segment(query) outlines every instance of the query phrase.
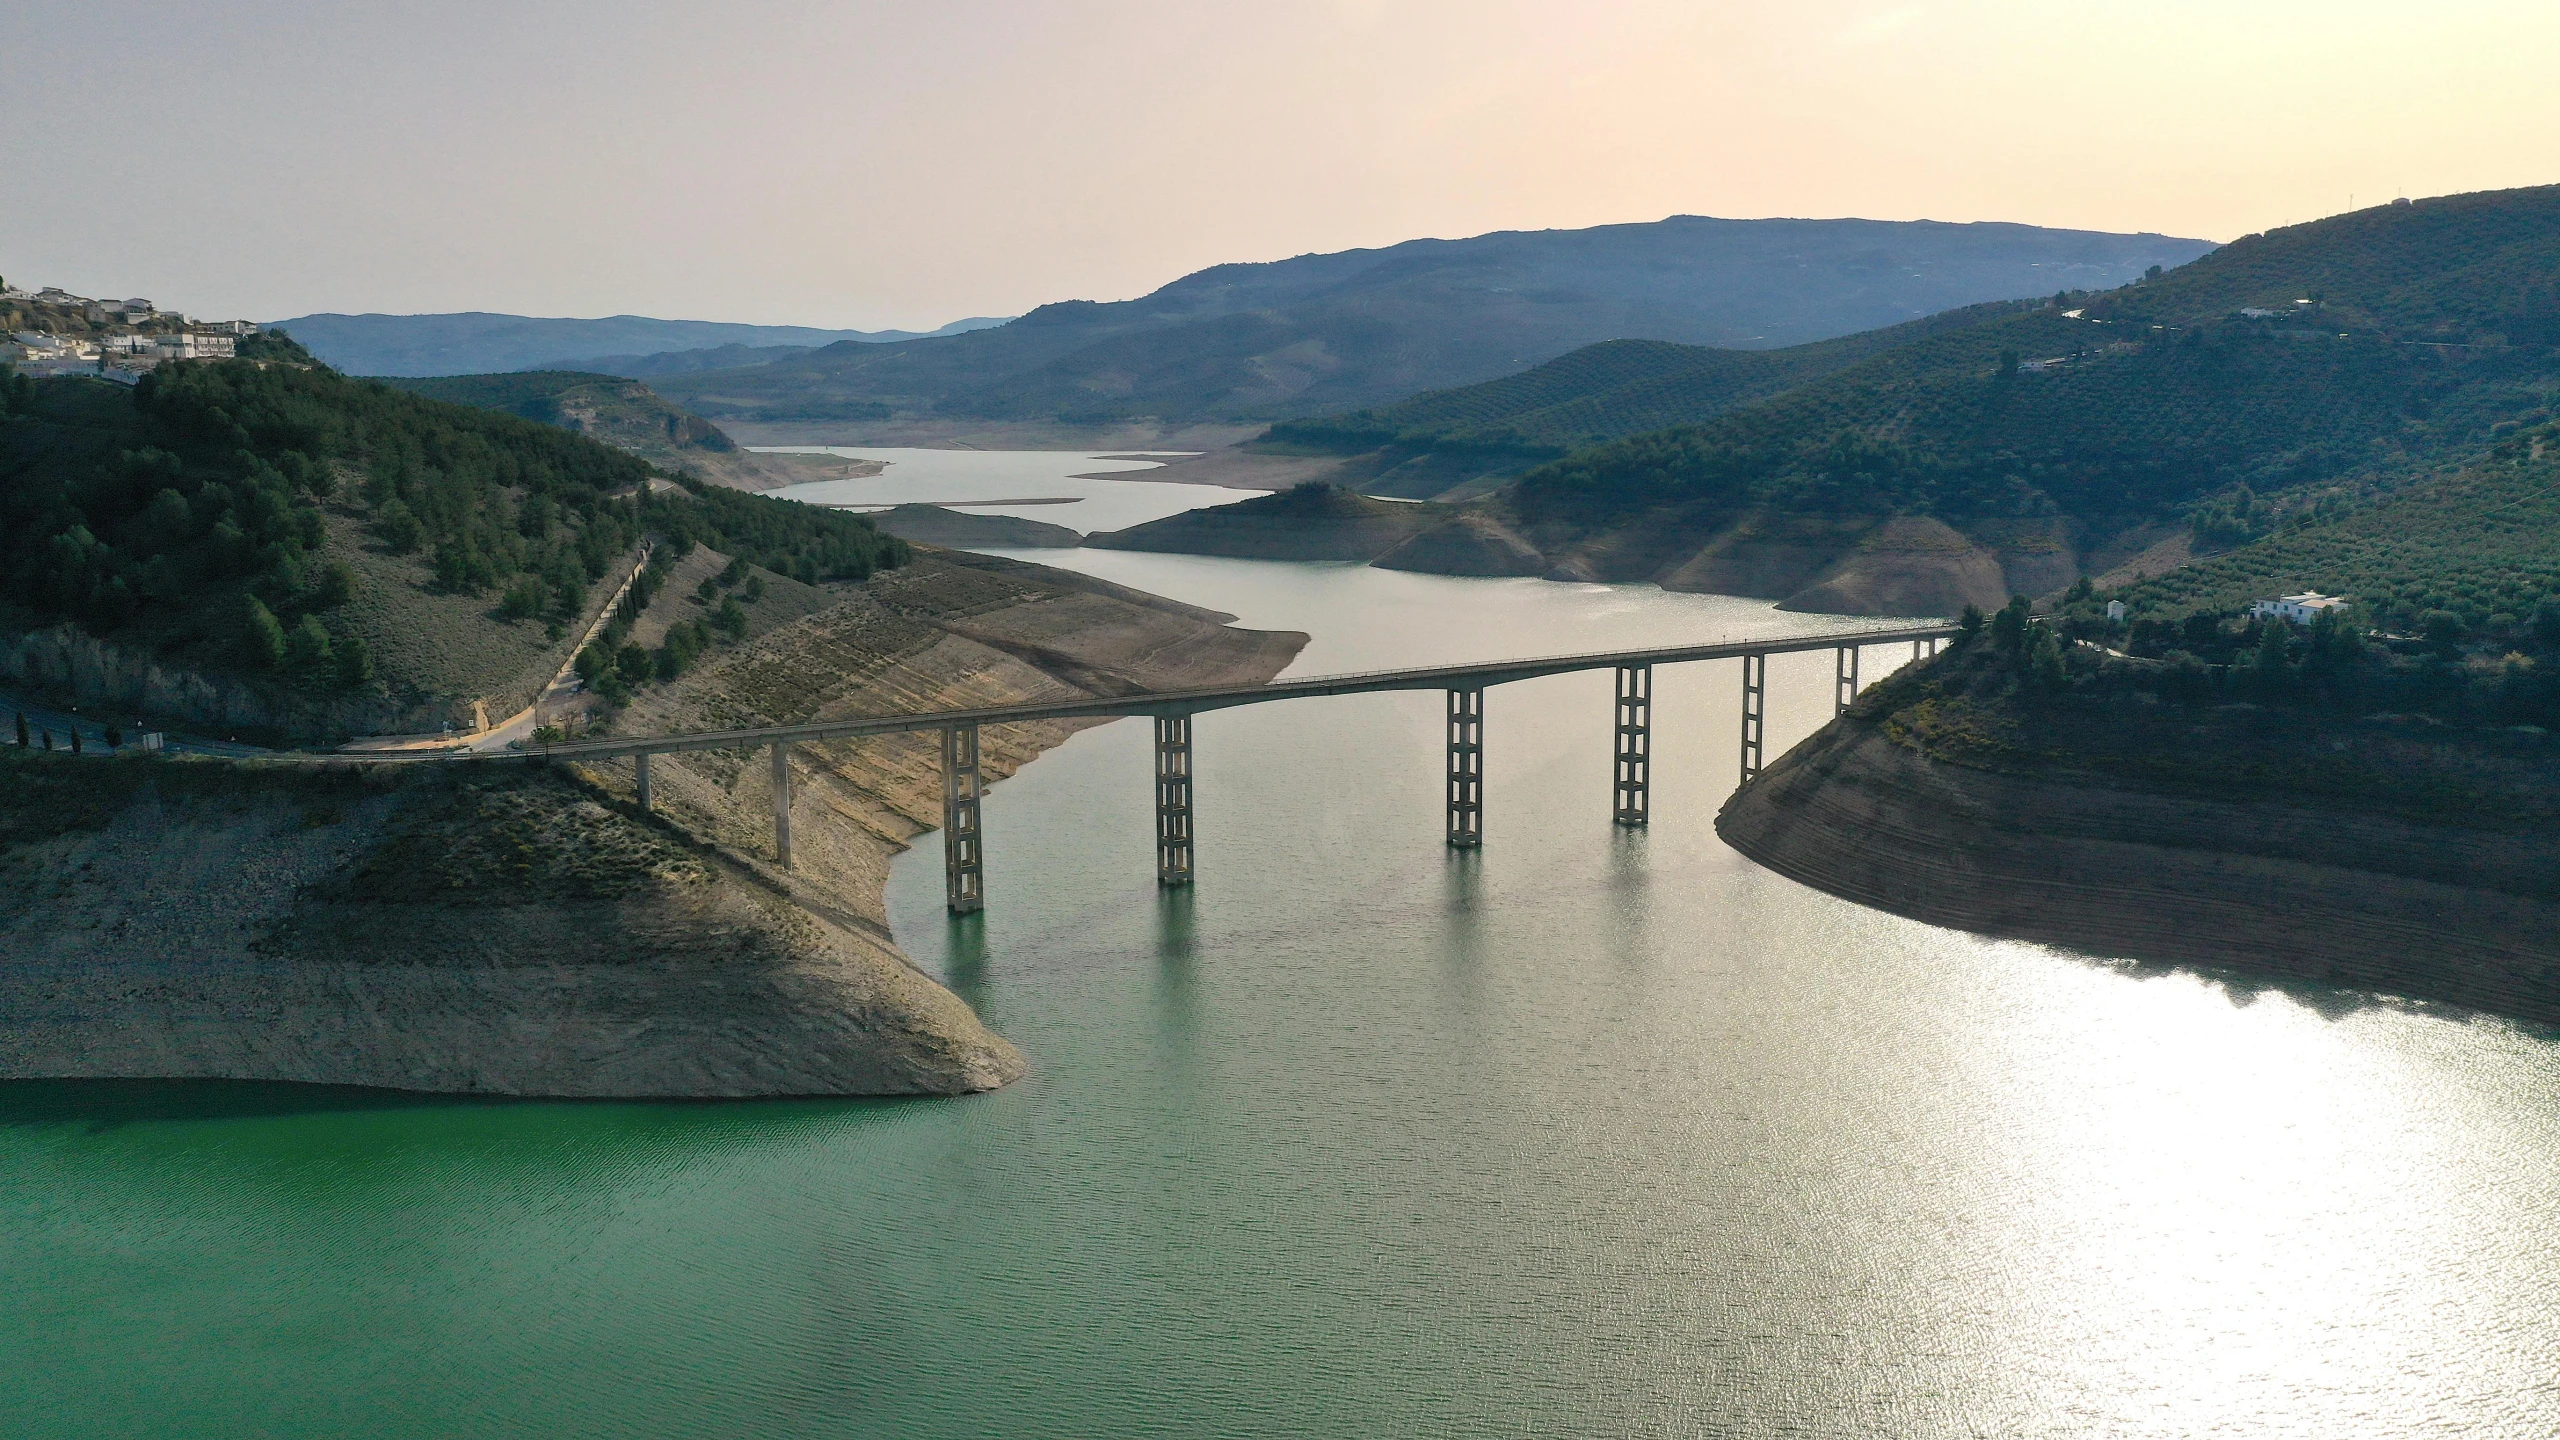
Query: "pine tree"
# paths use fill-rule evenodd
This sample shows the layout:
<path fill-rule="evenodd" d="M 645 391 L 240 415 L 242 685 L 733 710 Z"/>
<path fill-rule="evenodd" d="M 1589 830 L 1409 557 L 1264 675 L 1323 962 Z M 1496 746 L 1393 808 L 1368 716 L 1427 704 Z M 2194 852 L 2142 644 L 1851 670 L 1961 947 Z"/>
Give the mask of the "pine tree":
<path fill-rule="evenodd" d="M 2068 677 L 2058 639 L 2051 629 L 2038 624 L 2028 649 L 2028 674 L 2037 689 L 2046 695 L 2058 695 L 2068 689 Z"/>
<path fill-rule="evenodd" d="M 286 636 L 278 620 L 266 606 L 254 597 L 249 597 L 241 638 L 241 646 L 245 660 L 254 669 L 274 669 L 286 655 Z"/>
<path fill-rule="evenodd" d="M 357 689 L 370 683 L 374 679 L 375 667 L 367 643 L 359 636 L 348 636 L 336 645 L 336 668 L 338 681 L 344 688 Z"/>

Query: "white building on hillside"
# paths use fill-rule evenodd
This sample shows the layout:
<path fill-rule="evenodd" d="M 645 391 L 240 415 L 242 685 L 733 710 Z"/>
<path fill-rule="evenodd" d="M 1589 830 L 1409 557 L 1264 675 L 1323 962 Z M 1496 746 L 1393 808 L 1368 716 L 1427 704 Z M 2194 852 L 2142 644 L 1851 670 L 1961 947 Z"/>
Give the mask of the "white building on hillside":
<path fill-rule="evenodd" d="M 2350 602 L 2347 597 L 2322 595 L 2314 590 L 2303 593 L 2256 601 L 2250 607 L 2250 615 L 2258 618 L 2275 617 L 2300 625 L 2311 624 L 2321 613 L 2334 611 L 2343 612 Z"/>

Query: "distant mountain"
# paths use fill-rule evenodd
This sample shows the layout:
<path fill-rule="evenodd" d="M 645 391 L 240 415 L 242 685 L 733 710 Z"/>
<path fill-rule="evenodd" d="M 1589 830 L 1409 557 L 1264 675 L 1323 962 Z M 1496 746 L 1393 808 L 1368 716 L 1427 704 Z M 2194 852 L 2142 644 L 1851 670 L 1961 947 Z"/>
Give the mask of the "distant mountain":
<path fill-rule="evenodd" d="M 416 376 L 472 374 L 561 366 L 618 373 L 622 370 L 592 363 L 594 357 L 610 356 L 629 361 L 675 352 L 732 346 L 809 348 L 838 343 L 882 343 L 945 335 L 1002 323 L 995 319 L 968 319 L 932 332 L 840 330 L 662 319 L 625 315 L 597 319 L 541 318 L 478 312 L 427 315 L 317 314 L 267 323 L 287 330 L 323 361 L 349 374 L 380 376 Z"/>
<path fill-rule="evenodd" d="M 2176 267 L 2212 249 L 2207 241 L 1994 223 L 1675 219 L 1574 231 L 1508 232 L 1201 270 L 1136 301 L 1052 303 L 1000 327 L 932 340 L 835 345 L 752 368 L 665 376 L 667 395 L 713 418 L 814 419 L 931 415 L 1066 421 L 1276 419 L 1390 402 L 1423 391 L 1508 375 L 1596 341 L 1629 338 L 1742 348 L 1777 348 L 1892 324 L 1975 302 L 2119 285 L 2153 266 Z"/>
<path fill-rule="evenodd" d="M 752 345 L 732 343 L 712 347 L 633 354 L 598 355 L 560 362 L 565 368 L 643 379 L 658 375 L 753 366 L 803 356 L 815 349 L 816 345 Z M 974 322 L 957 322 L 977 328 Z"/>

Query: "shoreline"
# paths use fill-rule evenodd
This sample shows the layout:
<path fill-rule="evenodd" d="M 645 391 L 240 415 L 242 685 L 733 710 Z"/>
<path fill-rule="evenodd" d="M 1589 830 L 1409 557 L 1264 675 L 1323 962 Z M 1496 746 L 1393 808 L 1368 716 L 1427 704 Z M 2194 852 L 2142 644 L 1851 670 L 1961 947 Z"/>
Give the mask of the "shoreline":
<path fill-rule="evenodd" d="M 2548 862 L 2518 854 L 2514 836 L 2270 802 L 2207 799 L 1966 769 L 1907 751 L 1855 716 L 1833 721 L 1725 802 L 1717 834 L 1755 863 L 1825 893 L 1934 925 L 2064 947 L 2087 955 L 2338 988 L 2560 1026 L 2560 904 L 2550 900 Z M 2369 868 L 2372 856 L 2391 856 L 2395 870 Z"/>

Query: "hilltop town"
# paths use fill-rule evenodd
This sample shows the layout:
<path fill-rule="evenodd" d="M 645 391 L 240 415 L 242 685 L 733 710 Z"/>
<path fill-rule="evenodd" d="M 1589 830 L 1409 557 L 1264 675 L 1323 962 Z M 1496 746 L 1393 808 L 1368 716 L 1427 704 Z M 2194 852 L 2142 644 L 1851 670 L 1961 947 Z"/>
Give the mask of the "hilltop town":
<path fill-rule="evenodd" d="M 242 338 L 258 334 L 259 326 L 246 320 L 206 321 L 158 308 L 148 298 L 102 299 L 79 296 L 53 286 L 32 291 L 0 284 L 0 328 L 7 336 L 0 344 L 0 363 L 30 377 L 85 376 L 131 385 L 165 360 L 234 358 Z"/>

